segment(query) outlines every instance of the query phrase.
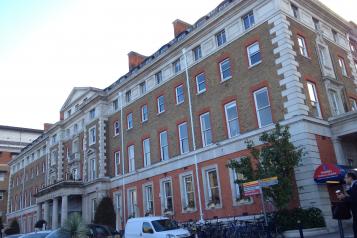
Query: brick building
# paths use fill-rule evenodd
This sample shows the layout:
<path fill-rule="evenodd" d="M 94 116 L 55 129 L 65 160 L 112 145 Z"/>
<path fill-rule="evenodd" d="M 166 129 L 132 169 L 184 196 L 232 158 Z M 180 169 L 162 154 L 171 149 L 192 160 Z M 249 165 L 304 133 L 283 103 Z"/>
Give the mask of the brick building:
<path fill-rule="evenodd" d="M 129 217 L 148 215 L 170 215 L 181 221 L 256 214 L 262 212 L 259 197 L 241 199 L 241 192 L 233 180 L 239 175 L 225 166 L 228 162 L 248 154 L 245 143 L 248 138 L 259 144 L 258 138 L 263 132 L 271 130 L 276 122 L 290 126 L 293 144 L 304 147 L 305 154 L 300 166 L 296 168 L 297 204 L 303 207 L 315 206 L 322 209 L 329 228 L 333 227 L 330 210 L 330 202 L 333 198 L 333 186 L 316 184 L 313 177 L 316 168 L 323 163 L 356 165 L 357 107 L 357 74 L 349 41 L 351 25 L 319 2 L 311 0 L 303 1 L 271 0 L 252 1 L 223 1 L 218 7 L 192 25 L 179 20 L 174 21 L 175 38 L 149 57 L 133 52 L 129 53 L 129 72 L 104 90 L 93 88 L 74 88 L 60 110 L 60 120 L 29 146 L 25 148 L 17 158 L 11 161 L 11 174 L 8 219 L 18 219 L 22 225 L 22 231 L 30 231 L 37 219 L 44 218 L 52 228 L 62 225 L 69 213 L 80 212 L 87 223 L 92 222 L 98 201 L 107 194 L 113 198 L 117 216 L 117 226 L 119 230 Z"/>
<path fill-rule="evenodd" d="M 0 125 L 0 216 L 3 222 L 6 222 L 6 217 L 8 197 L 9 177 L 9 163 L 12 158 L 20 153 L 21 149 L 29 144 L 40 135 L 44 132 L 42 130 L 38 130 L 25 128 L 5 126 Z"/>

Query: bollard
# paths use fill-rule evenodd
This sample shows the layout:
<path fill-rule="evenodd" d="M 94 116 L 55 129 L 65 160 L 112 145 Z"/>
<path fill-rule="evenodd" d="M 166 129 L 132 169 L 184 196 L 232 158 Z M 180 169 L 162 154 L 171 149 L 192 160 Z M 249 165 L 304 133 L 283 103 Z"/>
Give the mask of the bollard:
<path fill-rule="evenodd" d="M 300 235 L 300 238 L 304 238 L 303 229 L 302 225 L 300 220 L 297 221 L 297 222 Z"/>

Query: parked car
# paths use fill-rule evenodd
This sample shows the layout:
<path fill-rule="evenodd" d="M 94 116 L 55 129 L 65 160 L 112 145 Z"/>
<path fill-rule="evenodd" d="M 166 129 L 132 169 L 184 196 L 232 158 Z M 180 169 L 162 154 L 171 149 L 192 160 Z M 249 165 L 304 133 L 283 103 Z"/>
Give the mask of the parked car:
<path fill-rule="evenodd" d="M 10 235 L 4 236 L 7 238 L 18 238 L 23 235 L 25 234 L 12 234 L 14 235 Z"/>
<path fill-rule="evenodd" d="M 38 231 L 24 234 L 18 238 L 44 238 L 48 236 L 52 231 L 51 230 L 47 230 L 45 231 Z"/>
<path fill-rule="evenodd" d="M 113 237 L 119 233 L 112 229 L 111 229 L 108 227 L 103 225 L 93 224 L 89 224 L 88 227 L 88 232 L 87 236 L 90 238 L 115 238 Z M 46 238 L 71 238 L 69 233 L 59 229 L 57 229 L 49 234 Z"/>
<path fill-rule="evenodd" d="M 190 237 L 190 233 L 188 230 L 178 227 L 177 223 L 173 221 L 166 217 L 141 217 L 139 218 L 133 218 L 128 220 L 125 229 L 125 233 L 124 237 L 127 238 L 179 238 Z"/>

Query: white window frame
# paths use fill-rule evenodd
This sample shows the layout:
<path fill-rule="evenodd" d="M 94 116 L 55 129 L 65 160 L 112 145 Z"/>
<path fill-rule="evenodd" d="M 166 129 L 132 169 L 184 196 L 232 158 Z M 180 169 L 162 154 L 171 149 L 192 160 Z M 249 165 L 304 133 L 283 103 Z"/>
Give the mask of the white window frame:
<path fill-rule="evenodd" d="M 184 122 L 178 125 L 179 142 L 180 146 L 180 152 L 181 154 L 185 154 L 189 152 L 190 150 L 189 151 L 189 146 L 188 129 L 188 123 L 186 122 Z M 182 132 L 181 134 L 181 130 L 182 126 L 186 126 L 186 131 L 187 137 L 183 137 Z M 185 149 L 185 145 L 184 147 L 183 143 L 187 143 L 187 151 L 183 150 Z"/>
<path fill-rule="evenodd" d="M 153 183 L 145 183 L 147 184 L 143 184 L 142 188 L 143 192 L 143 205 L 144 215 L 154 215 L 154 192 Z M 151 194 L 147 194 L 149 186 L 151 189 Z M 149 209 L 151 205 L 151 209 L 149 211 Z"/>
<path fill-rule="evenodd" d="M 201 45 L 199 45 L 192 49 L 193 57 L 194 61 L 197 61 L 202 58 L 202 50 Z"/>
<path fill-rule="evenodd" d="M 137 196 L 137 191 L 135 187 L 127 190 L 128 202 L 128 216 L 130 216 L 134 215 L 134 217 L 138 217 L 139 216 Z"/>
<path fill-rule="evenodd" d="M 312 106 L 315 107 L 318 115 L 317 116 L 318 118 L 322 118 L 322 115 L 320 105 L 316 88 L 316 86 L 315 84 L 311 82 L 307 82 L 308 93 L 310 101 Z"/>
<path fill-rule="evenodd" d="M 119 121 L 115 121 L 113 126 L 114 128 L 114 137 L 118 136 L 120 133 L 120 125 Z"/>
<path fill-rule="evenodd" d="M 160 114 L 164 112 L 165 112 L 165 99 L 164 95 L 161 95 L 157 97 L 157 113 Z M 162 99 L 162 103 L 161 104 L 160 99 Z"/>
<path fill-rule="evenodd" d="M 127 130 L 129 130 L 133 128 L 133 113 L 132 112 L 128 114 L 127 115 Z"/>
<path fill-rule="evenodd" d="M 144 167 L 147 167 L 151 165 L 151 153 L 150 142 L 150 138 L 147 138 L 142 141 L 143 157 Z M 148 152 L 147 150 L 148 147 Z M 147 144 L 147 148 L 146 146 Z"/>
<path fill-rule="evenodd" d="M 232 70 L 231 65 L 230 58 L 227 58 L 225 59 L 219 63 L 220 73 L 222 83 L 224 81 L 226 81 L 232 78 Z M 224 78 L 224 71 L 226 70 L 223 70 L 223 65 L 227 63 L 229 63 L 229 77 Z"/>
<path fill-rule="evenodd" d="M 343 111 L 341 107 L 341 101 L 339 93 L 334 89 L 329 89 L 328 91 L 331 102 L 334 105 L 330 105 L 332 106 L 333 115 L 335 116 L 340 115 Z"/>
<path fill-rule="evenodd" d="M 205 203 L 206 209 L 212 209 L 221 208 L 223 204 L 222 198 L 219 172 L 217 163 L 213 165 L 202 168 L 202 175 L 204 187 Z M 212 171 L 216 171 L 217 177 L 217 182 L 218 186 L 219 196 L 220 203 L 215 205 L 214 207 L 210 207 L 208 206 L 210 201 L 211 201 L 212 196 L 211 192 L 211 188 L 209 184 L 209 178 L 208 174 Z"/>
<path fill-rule="evenodd" d="M 185 99 L 183 84 L 180 85 L 175 88 L 176 101 L 176 105 L 178 105 L 184 103 Z M 182 93 L 178 93 L 180 92 L 177 90 L 182 89 Z M 181 99 L 179 98 L 182 97 Z"/>
<path fill-rule="evenodd" d="M 91 109 L 89 112 L 89 116 L 90 120 L 93 120 L 96 116 L 96 112 L 95 108 Z"/>
<path fill-rule="evenodd" d="M 250 68 L 255 66 L 261 63 L 262 62 L 262 58 L 260 46 L 259 42 L 256 42 L 252 44 L 248 46 L 247 45 L 246 51 L 247 49 L 247 53 L 249 65 Z M 256 62 L 253 64 L 251 60 L 251 57 L 256 54 L 260 53 L 258 54 L 260 54 L 260 60 Z M 250 50 L 250 49 L 256 46 L 257 44 L 258 46 L 258 51 L 253 52 L 251 55 Z"/>
<path fill-rule="evenodd" d="M 192 170 L 187 172 L 179 175 L 180 179 L 181 198 L 182 210 L 183 213 L 191 212 L 195 212 L 197 209 L 196 199 L 195 182 Z M 189 196 L 188 196 L 186 180 L 185 179 L 189 177 L 193 178 L 192 179 L 192 188 L 193 190 L 189 192 L 192 193 L 193 193 L 193 197 L 194 207 L 189 207 L 188 200 L 189 200 Z"/>
<path fill-rule="evenodd" d="M 211 112 L 207 112 L 200 115 L 201 136 L 203 148 L 204 147 L 211 145 L 213 142 L 212 129 L 210 113 Z M 210 124 L 210 127 L 208 128 L 204 128 L 203 125 L 203 120 L 202 120 L 204 116 L 205 116 L 208 115 Z M 206 140 L 206 133 L 209 132 L 210 134 L 211 139 L 211 143 L 208 143 Z"/>
<path fill-rule="evenodd" d="M 274 123 L 273 120 L 273 115 L 272 113 L 270 100 L 269 96 L 269 92 L 267 86 L 256 91 L 254 91 L 254 100 L 256 112 L 256 114 L 258 122 L 259 128 L 266 127 Z M 258 108 L 256 95 L 262 91 L 266 91 L 266 92 L 268 99 L 269 105 L 264 107 L 265 108 Z M 262 125 L 261 122 L 260 110 L 268 108 L 268 107 L 270 108 L 270 112 L 272 121 L 271 123 L 266 125 Z"/>
<path fill-rule="evenodd" d="M 309 57 L 306 44 L 305 38 L 299 35 L 297 36 L 299 51 L 299 53 L 303 56 L 308 58 Z"/>
<path fill-rule="evenodd" d="M 145 122 L 148 121 L 148 108 L 147 104 L 145 104 L 141 106 L 141 122 Z M 146 108 L 146 113 L 145 111 Z"/>
<path fill-rule="evenodd" d="M 291 3 L 291 8 L 293 15 L 296 19 L 299 19 L 300 17 L 300 13 L 299 9 L 295 4 Z"/>
<path fill-rule="evenodd" d="M 127 151 L 128 149 L 128 158 L 129 164 L 128 169 L 129 173 L 134 172 L 135 170 L 135 146 L 133 145 L 129 145 Z"/>
<path fill-rule="evenodd" d="M 94 126 L 95 127 L 91 127 L 89 130 L 89 146 L 90 146 L 96 143 L 96 127 Z M 91 133 L 95 132 L 94 133 L 94 134 Z"/>
<path fill-rule="evenodd" d="M 168 133 L 166 130 L 159 133 L 160 148 L 160 151 L 161 161 L 164 161 L 169 160 L 170 156 L 169 153 L 169 146 L 168 137 Z M 163 137 L 164 133 L 166 136 L 166 140 L 167 144 L 163 144 Z M 164 150 L 167 149 L 167 158 L 165 158 L 165 154 Z"/>
<path fill-rule="evenodd" d="M 357 103 L 356 99 L 352 98 L 349 98 L 351 106 L 351 110 L 353 111 L 357 111 Z"/>
<path fill-rule="evenodd" d="M 347 77 L 347 71 L 344 58 L 340 57 L 338 57 L 338 60 L 339 66 L 341 70 L 342 75 L 346 77 Z"/>
<path fill-rule="evenodd" d="M 157 85 L 161 84 L 163 80 L 162 73 L 162 71 L 160 71 L 156 73 L 155 76 L 155 80 Z"/>
<path fill-rule="evenodd" d="M 120 151 L 116 151 L 114 154 L 114 158 L 115 172 L 115 176 L 121 175 L 120 174 L 120 168 L 119 168 L 121 161 L 121 156 Z"/>
<path fill-rule="evenodd" d="M 198 74 L 195 78 L 196 84 L 197 94 L 200 94 L 206 92 L 207 88 L 206 81 L 206 77 L 204 73 L 202 73 Z M 203 82 L 199 83 L 199 77 L 200 77 L 203 76 L 203 80 L 204 78 Z M 204 89 L 200 90 L 200 89 L 199 85 L 203 84 L 204 84 Z"/>
<path fill-rule="evenodd" d="M 180 58 L 176 60 L 172 63 L 173 68 L 173 72 L 176 74 L 180 72 L 181 72 L 182 68 L 181 67 L 181 60 Z"/>
<path fill-rule="evenodd" d="M 163 215 L 172 214 L 174 213 L 174 193 L 173 189 L 172 180 L 171 178 L 165 178 L 160 181 L 161 193 L 160 191 L 161 199 L 161 210 Z M 166 189 L 165 185 L 166 183 L 170 183 L 171 196 L 165 196 L 167 195 L 166 192 L 167 192 Z M 171 197 L 172 203 L 172 211 L 168 210 L 169 211 L 165 212 L 165 209 L 168 209 L 168 198 L 169 198 Z"/>
<path fill-rule="evenodd" d="M 97 171 L 96 164 L 96 160 L 95 158 L 91 158 L 89 161 L 89 180 L 91 181 L 96 179 L 96 169 Z"/>
<path fill-rule="evenodd" d="M 226 44 L 227 40 L 227 37 L 225 29 L 222 29 L 222 30 L 215 34 L 216 42 L 217 46 L 219 47 Z M 220 40 L 221 38 L 221 42 Z"/>
<path fill-rule="evenodd" d="M 250 28 L 254 27 L 255 23 L 255 16 L 253 11 L 251 11 L 249 12 L 243 16 L 242 15 L 242 19 L 243 29 L 245 30 L 252 29 Z M 244 19 L 246 18 L 247 16 L 249 20 L 249 26 L 246 26 L 245 23 Z M 253 21 L 251 20 L 251 16 L 253 16 Z"/>
<path fill-rule="evenodd" d="M 235 137 L 240 135 L 239 119 L 238 110 L 237 104 L 235 100 L 224 105 L 225 112 L 226 124 L 228 135 L 229 138 Z M 237 115 L 237 117 L 235 118 L 230 119 L 228 116 L 228 109 L 232 108 L 235 107 Z M 232 121 L 236 121 L 237 127 L 237 133 L 236 135 L 232 135 L 232 131 L 230 125 Z"/>
<path fill-rule="evenodd" d="M 114 99 L 112 102 L 113 110 L 114 112 L 118 110 L 119 109 L 119 105 L 118 98 Z"/>
<path fill-rule="evenodd" d="M 139 84 L 140 88 L 140 92 L 142 95 L 146 93 L 147 92 L 146 81 L 144 81 Z"/>

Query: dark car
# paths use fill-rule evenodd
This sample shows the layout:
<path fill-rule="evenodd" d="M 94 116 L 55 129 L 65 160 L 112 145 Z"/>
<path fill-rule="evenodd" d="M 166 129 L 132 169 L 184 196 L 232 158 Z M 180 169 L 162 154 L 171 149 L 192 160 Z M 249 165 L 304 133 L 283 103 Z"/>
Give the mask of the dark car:
<path fill-rule="evenodd" d="M 88 226 L 87 224 L 88 230 L 88 234 L 86 235 L 90 238 L 114 238 L 114 236 L 120 234 L 114 230 L 102 225 L 93 224 L 89 224 Z M 71 238 L 69 233 L 59 229 L 57 229 L 49 234 L 46 238 Z"/>
<path fill-rule="evenodd" d="M 44 238 L 48 236 L 52 231 L 51 230 L 47 230 L 45 231 L 41 231 L 33 232 L 21 235 L 19 238 Z"/>

